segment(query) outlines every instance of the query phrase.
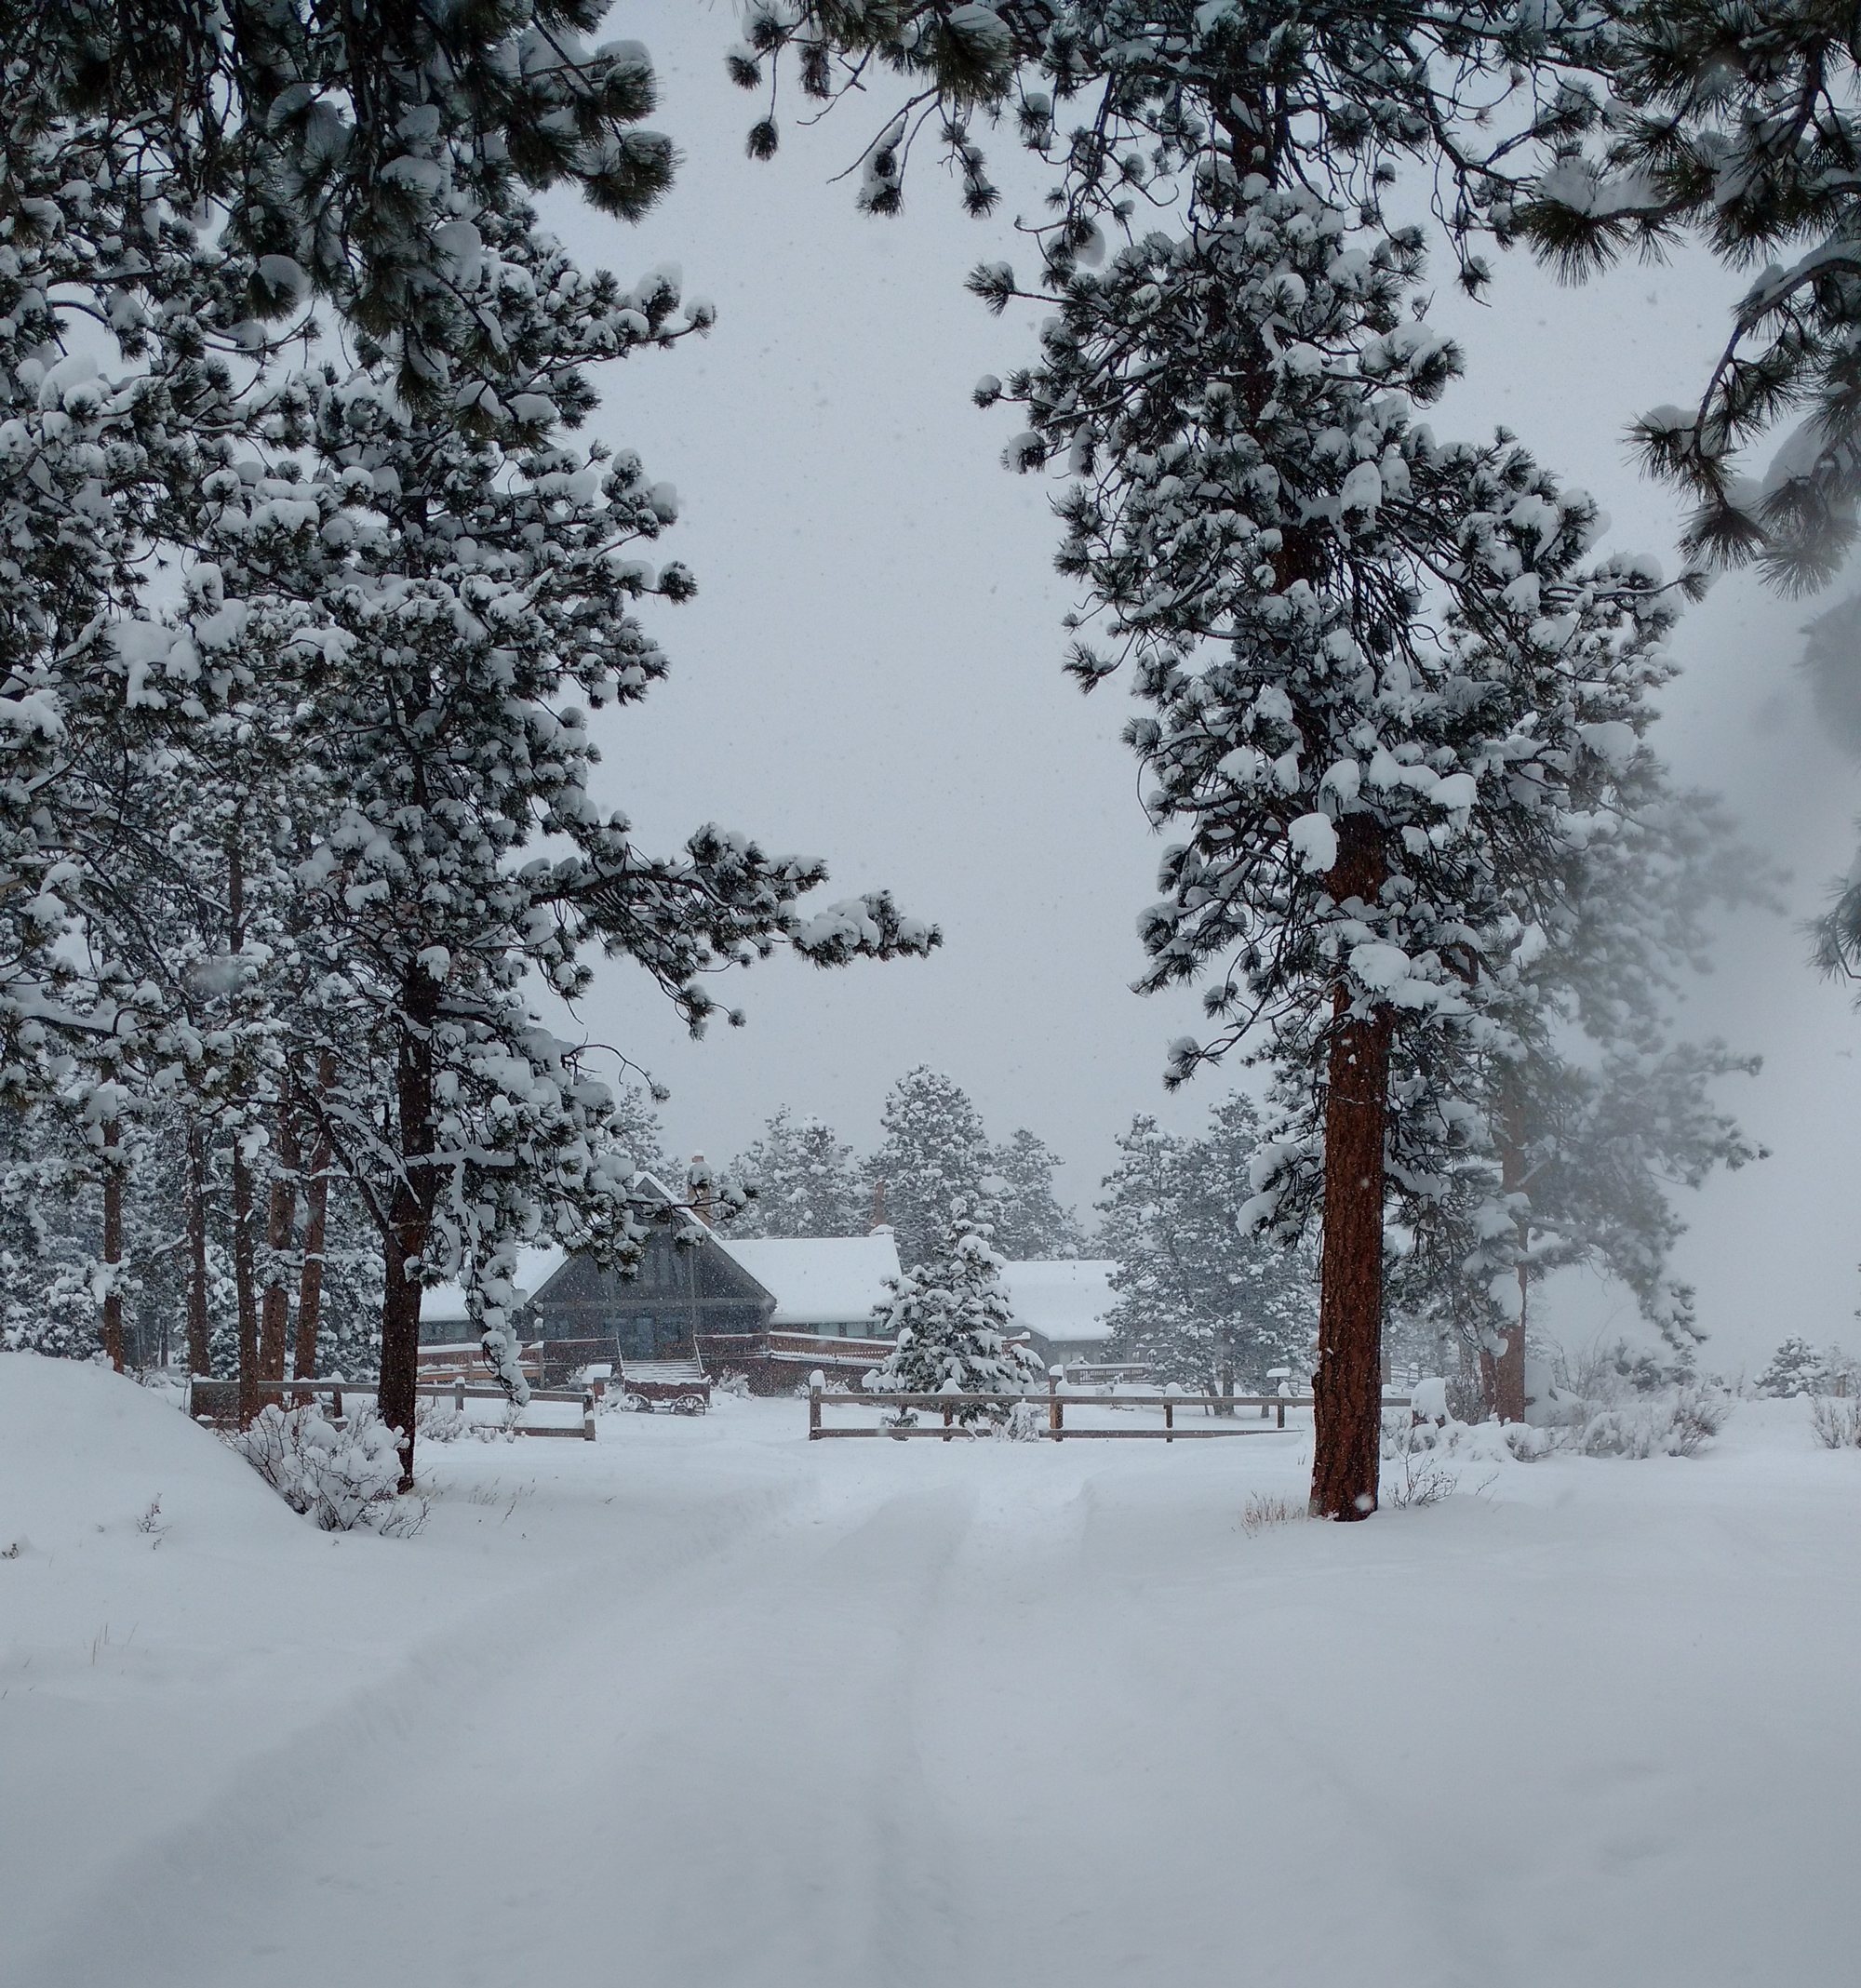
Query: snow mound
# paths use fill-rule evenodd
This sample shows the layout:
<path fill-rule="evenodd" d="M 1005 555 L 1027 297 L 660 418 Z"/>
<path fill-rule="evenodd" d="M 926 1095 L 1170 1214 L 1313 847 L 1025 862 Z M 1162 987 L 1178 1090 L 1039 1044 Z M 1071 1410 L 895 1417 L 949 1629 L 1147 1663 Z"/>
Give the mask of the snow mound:
<path fill-rule="evenodd" d="M 254 1472 L 206 1429 L 189 1421 L 167 1396 L 98 1365 L 20 1353 L 0 1354 L 0 1552 L 23 1540 L 33 1554 L 108 1555 L 117 1549 L 147 1552 L 151 1540 L 194 1540 L 274 1551 L 309 1543 L 307 1529 Z M 159 1501 L 159 1511 L 150 1522 L 151 1503 Z"/>

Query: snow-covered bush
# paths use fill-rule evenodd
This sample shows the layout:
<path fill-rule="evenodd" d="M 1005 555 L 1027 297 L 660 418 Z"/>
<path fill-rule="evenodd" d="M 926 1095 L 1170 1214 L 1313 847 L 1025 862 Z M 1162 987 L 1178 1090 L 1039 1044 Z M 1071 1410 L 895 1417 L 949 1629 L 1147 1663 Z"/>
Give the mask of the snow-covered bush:
<path fill-rule="evenodd" d="M 359 1408 L 340 1430 L 315 1408 L 283 1408 L 269 1404 L 249 1427 L 226 1438 L 294 1510 L 312 1517 L 322 1530 L 349 1531 L 365 1523 L 383 1524 L 392 1518 L 401 1470 L 397 1433 L 369 1408 Z"/>
<path fill-rule="evenodd" d="M 1381 1459 L 1386 1467 L 1379 1501 L 1399 1505 L 1434 1502 L 1446 1492 L 1438 1486 L 1429 1495 L 1422 1495 L 1431 1474 L 1445 1468 L 1445 1460 L 1487 1464 L 1536 1461 L 1549 1453 L 1554 1440 L 1550 1431 L 1521 1423 L 1466 1422 L 1452 1413 L 1452 1390 L 1444 1381 L 1425 1379 L 1412 1390 L 1412 1408 L 1386 1409 L 1382 1421 Z"/>
<path fill-rule="evenodd" d="M 1825 1448 L 1861 1448 L 1861 1401 L 1818 1394 L 1812 1403 L 1812 1424 L 1816 1439 Z"/>
<path fill-rule="evenodd" d="M 714 1381 L 714 1390 L 716 1394 L 741 1399 L 750 1398 L 751 1391 L 747 1376 L 740 1372 L 726 1372 Z"/>
<path fill-rule="evenodd" d="M 1641 1459 L 1656 1455 L 1693 1456 L 1721 1430 L 1730 1404 L 1723 1391 L 1711 1383 L 1694 1382 L 1681 1386 L 1668 1396 L 1600 1406 L 1569 1433 L 1573 1447 L 1592 1457 L 1613 1456 Z"/>
<path fill-rule="evenodd" d="M 1010 1439 L 1020 1441 L 1039 1441 L 1047 1423 L 1048 1411 L 1044 1405 L 1032 1400 L 1024 1399 L 1016 1402 L 1001 1432 Z"/>
<path fill-rule="evenodd" d="M 419 1397 L 416 1408 L 416 1433 L 418 1440 L 450 1443 L 468 1434 L 471 1424 L 468 1417 L 457 1408 L 444 1405 L 434 1397 Z"/>

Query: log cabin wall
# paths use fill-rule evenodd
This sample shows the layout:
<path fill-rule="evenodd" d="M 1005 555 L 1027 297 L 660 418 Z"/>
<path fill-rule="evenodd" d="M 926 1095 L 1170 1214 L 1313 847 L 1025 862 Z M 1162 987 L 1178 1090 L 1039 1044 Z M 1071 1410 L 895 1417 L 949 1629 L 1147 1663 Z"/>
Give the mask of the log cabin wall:
<path fill-rule="evenodd" d="M 588 1258 L 572 1259 L 534 1295 L 529 1328 L 542 1341 L 545 1381 L 551 1382 L 590 1364 L 695 1357 L 702 1339 L 714 1334 L 735 1340 L 763 1337 L 774 1300 L 705 1234 L 680 1243 L 678 1231 L 665 1226 L 651 1234 L 634 1275 L 600 1269 Z"/>

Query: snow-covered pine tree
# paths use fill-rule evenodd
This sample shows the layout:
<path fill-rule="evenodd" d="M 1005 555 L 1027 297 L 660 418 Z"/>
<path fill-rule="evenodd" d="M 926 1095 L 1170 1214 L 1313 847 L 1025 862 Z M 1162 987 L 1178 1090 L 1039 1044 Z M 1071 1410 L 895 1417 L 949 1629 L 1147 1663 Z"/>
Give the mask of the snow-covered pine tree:
<path fill-rule="evenodd" d="M 851 1147 L 839 1141 L 832 1127 L 817 1117 L 797 1117 L 783 1105 L 768 1120 L 762 1136 L 732 1163 L 730 1172 L 755 1193 L 731 1221 L 731 1233 L 752 1237 L 854 1236 L 865 1234 L 872 1225 L 872 1202 Z"/>
<path fill-rule="evenodd" d="M 668 1186 L 672 1184 L 673 1167 L 664 1143 L 663 1129 L 658 1115 L 653 1093 L 640 1084 L 623 1084 L 615 1093 L 611 1124 L 613 1140 L 636 1168 L 653 1174 Z"/>
<path fill-rule="evenodd" d="M 1636 722 L 1668 612 L 1653 571 L 1634 561 L 1584 572 L 1595 507 L 1554 485 L 1507 434 L 1487 449 L 1441 448 L 1408 410 L 1439 393 L 1458 357 L 1419 321 L 1420 235 L 1383 230 L 1380 201 L 1397 153 L 1433 153 L 1457 193 L 1447 217 L 1456 247 L 1480 220 L 1494 162 L 1532 138 L 1587 128 L 1595 103 L 1545 81 L 1546 64 L 1589 60 L 1608 22 L 1456 8 L 1451 22 L 1413 5 L 1350 6 L 1323 19 L 1093 0 L 1038 18 L 920 7 L 882 21 L 820 7 L 757 15 L 732 68 L 746 85 L 791 48 L 814 96 L 890 65 L 945 108 L 944 140 L 975 210 L 993 201 L 966 113 L 1017 92 L 1022 137 L 1060 168 L 1043 235 L 1044 361 L 1008 382 L 1031 421 L 1007 452 L 1015 468 L 1064 460 L 1075 474 L 1062 568 L 1080 580 L 1113 645 L 1078 644 L 1072 667 L 1088 686 L 1130 655 L 1157 716 L 1133 723 L 1131 740 L 1158 778 L 1152 818 L 1187 820 L 1194 836 L 1165 863 L 1168 901 L 1149 921 L 1150 986 L 1204 975 L 1215 1039 L 1177 1045 L 1171 1080 L 1247 1039 L 1303 1083 L 1290 1135 L 1264 1155 L 1258 1213 L 1295 1228 L 1326 1181 L 1314 1511 L 1350 1518 L 1374 1509 L 1384 1200 L 1392 1107 L 1439 1100 L 1436 1083 L 1392 1093 L 1389 1064 L 1398 1021 L 1439 1070 L 1449 1036 L 1470 1034 L 1519 922 L 1501 877 L 1546 878 L 1578 826 L 1569 781 L 1587 753 Z M 865 205 L 893 210 L 917 115 L 883 130 L 866 153 Z M 1472 126 L 1509 94 L 1515 138 L 1470 147 Z M 986 266 L 972 286 L 997 308 L 1021 292 L 1006 265 Z M 1462 279 L 1477 288 L 1485 267 L 1464 255 Z M 1140 232 L 1177 202 L 1172 231 Z"/>
<path fill-rule="evenodd" d="M 929 1262 L 941 1245 L 953 1206 L 959 1198 L 973 1207 L 1000 1191 L 994 1179 L 996 1160 L 978 1111 L 962 1088 L 947 1076 L 921 1064 L 906 1073 L 891 1088 L 881 1110 L 882 1141 L 864 1164 L 864 1174 L 885 1220 L 895 1231 L 901 1262 L 907 1267 Z"/>
<path fill-rule="evenodd" d="M 877 1333 L 895 1341 L 885 1361 L 865 1377 L 865 1385 L 875 1392 L 981 1394 L 1001 1399 L 957 1407 L 953 1419 L 962 1426 L 1006 1420 L 1013 1398 L 1042 1379 L 1039 1357 L 1016 1338 L 1012 1309 L 1000 1276 L 1003 1260 L 993 1248 L 990 1201 L 960 1195 L 953 1202 L 931 1254 L 892 1283 L 890 1300 L 877 1310 Z"/>
<path fill-rule="evenodd" d="M 1801 1393 L 1814 1394 L 1825 1391 L 1831 1364 L 1828 1355 L 1814 1347 L 1800 1335 L 1792 1335 L 1778 1346 L 1768 1365 L 1754 1384 L 1760 1394 L 1787 1398 Z"/>
<path fill-rule="evenodd" d="M 663 273 L 633 291 L 580 271 L 521 213 L 462 244 L 453 279 L 529 361 L 525 389 L 429 417 L 399 397 L 385 368 L 319 367 L 290 381 L 273 400 L 279 463 L 274 474 L 213 475 L 215 569 L 244 606 L 238 648 L 292 684 L 303 719 L 291 745 L 311 807 L 293 875 L 297 944 L 313 997 L 293 1030 L 299 1096 L 381 1227 L 388 1275 L 382 1330 L 382 1415 L 410 1429 L 421 1286 L 458 1275 L 483 1314 L 486 1350 L 514 1392 L 522 1393 L 509 1323 L 516 1248 L 542 1238 L 626 1260 L 640 1240 L 611 1094 L 583 1070 L 583 1052 L 538 1020 L 521 986 L 529 972 L 571 1004 L 588 986 L 591 946 L 642 964 L 699 1032 L 717 1007 L 703 983 L 714 967 L 748 962 L 784 943 L 818 964 L 926 951 L 937 938 L 877 894 L 808 915 L 797 903 L 825 871 L 707 826 L 669 861 L 638 851 L 621 815 L 600 816 L 586 790 L 596 754 L 575 692 L 594 705 L 635 702 L 664 672 L 666 660 L 632 611 L 643 594 L 682 599 L 690 582 L 676 564 L 654 572 L 633 550 L 670 521 L 672 501 L 631 457 L 570 447 L 552 431 L 593 404 L 586 366 L 676 335 L 678 294 Z M 334 1061 L 331 1087 L 306 1077 L 326 1054 Z M 541 837 L 556 837 L 559 854 L 531 854 Z"/>
<path fill-rule="evenodd" d="M 1520 233 L 1567 277 L 1583 277 L 1629 253 L 1646 257 L 1685 234 L 1704 240 L 1731 267 L 1761 271 L 1734 305 L 1729 333 L 1706 379 L 1681 381 L 1677 402 L 1644 413 L 1637 430 L 1645 463 L 1694 500 L 1683 540 L 1690 553 L 1729 566 L 1753 560 L 1789 592 L 1826 584 L 1855 541 L 1861 485 L 1861 290 L 1854 282 L 1861 201 L 1852 165 L 1861 135 L 1861 87 L 1853 22 L 1838 9 L 1788 5 L 1750 9 L 1729 0 L 1700 0 L 1682 8 L 1630 7 L 1613 11 L 1589 116 L 1531 171 L 1523 153 L 1516 180 L 1493 186 L 1489 211 L 1504 234 Z M 1741 453 L 1768 434 L 1777 440 L 1762 473 L 1746 464 Z"/>
<path fill-rule="evenodd" d="M 1064 1163 L 1035 1133 L 1023 1127 L 993 1151 L 990 1167 L 998 1186 L 994 1193 L 997 1207 L 994 1242 L 999 1253 L 1010 1261 L 1077 1258 L 1084 1253 L 1085 1238 L 1076 1215 L 1059 1203 L 1054 1191 L 1054 1175 Z"/>
<path fill-rule="evenodd" d="M 670 184 L 676 157 L 670 140 L 642 127 L 657 91 L 648 52 L 636 41 L 587 45 L 605 10 L 592 0 L 529 0 L 518 8 L 355 8 L 328 0 L 280 9 L 199 0 L 131 0 L 107 10 L 37 7 L 7 0 L 0 9 L 0 47 L 7 51 L 9 93 L 31 87 L 33 118 L 80 117 L 133 143 L 132 197 L 162 168 L 183 210 L 211 206 L 223 215 L 226 242 L 248 260 L 247 323 L 301 318 L 313 294 L 331 301 L 365 363 L 385 360 L 399 395 L 428 412 L 472 401 L 471 383 L 524 375 L 533 360 L 501 337 L 494 320 L 455 278 L 462 241 L 485 216 L 508 218 L 529 193 L 566 184 L 609 214 L 636 220 Z"/>
<path fill-rule="evenodd" d="M 1346 1517 L 1374 1509 L 1386 1147 L 1399 1165 L 1406 1108 L 1425 1141 L 1437 1137 L 1440 1085 L 1391 1091 L 1392 1040 L 1399 1024 L 1410 1056 L 1474 1029 L 1523 933 L 1514 886 L 1528 884 L 1554 901 L 1564 851 L 1591 830 L 1598 806 L 1587 770 L 1646 726 L 1643 692 L 1670 674 L 1661 645 L 1674 610 L 1653 567 L 1629 559 L 1585 567 L 1599 518 L 1589 499 L 1563 491 L 1508 434 L 1480 447 L 1442 446 L 1410 415 L 1452 377 L 1458 354 L 1410 313 L 1421 270 L 1416 236 L 1363 230 L 1315 194 L 1238 170 L 1252 134 L 1223 131 L 1197 159 L 1185 234 L 1148 233 L 1091 272 L 1063 257 L 1042 366 L 1008 381 L 1032 425 L 1009 452 L 1024 468 L 1059 455 L 1074 464 L 1062 569 L 1082 580 L 1104 636 L 1076 645 L 1071 668 L 1088 688 L 1127 660 L 1151 712 L 1127 730 L 1154 783 L 1145 798 L 1153 821 L 1188 830 L 1162 864 L 1166 898 L 1145 918 L 1146 988 L 1202 980 L 1213 1034 L 1172 1047 L 1170 1082 L 1239 1046 L 1278 1064 L 1291 1124 L 1256 1163 L 1254 1215 L 1292 1234 L 1323 1205 L 1315 1511 Z M 1005 301 L 1011 280 L 986 270 L 978 287 Z M 1633 798 L 1604 781 L 1609 807 Z"/>
<path fill-rule="evenodd" d="M 1716 803 L 1700 794 L 1673 794 L 1646 743 L 1625 750 L 1595 799 L 1599 832 L 1567 847 L 1556 894 L 1526 885 L 1515 900 L 1524 936 L 1494 977 L 1480 1040 L 1468 1045 L 1452 1079 L 1432 1078 L 1479 1108 L 1454 1124 L 1442 1121 L 1439 1153 L 1432 1161 L 1412 1141 L 1408 1182 L 1398 1177 L 1399 1221 L 1413 1243 L 1396 1271 L 1391 1298 L 1413 1323 L 1453 1327 L 1482 1359 L 1502 1420 L 1523 1416 L 1525 1308 L 1530 1285 L 1561 1264 L 1585 1261 L 1618 1275 L 1634 1293 L 1646 1319 L 1681 1352 L 1698 1338 L 1690 1291 L 1672 1276 L 1671 1250 L 1683 1227 L 1669 1199 L 1673 1185 L 1697 1186 L 1715 1167 L 1737 1167 L 1760 1154 L 1713 1097 L 1719 1079 L 1757 1067 L 1719 1044 L 1680 1041 L 1676 1022 L 1685 977 L 1709 967 L 1711 907 L 1769 899 L 1768 877 L 1733 840 Z M 1396 1088 L 1426 1084 L 1429 1073 L 1401 1070 L 1407 1045 L 1398 1040 Z"/>
<path fill-rule="evenodd" d="M 1264 1389 L 1270 1368 L 1305 1365 L 1317 1323 L 1315 1268 L 1308 1256 L 1244 1231 L 1238 1216 L 1250 1194 L 1250 1166 L 1261 1140 L 1258 1114 L 1251 1100 L 1237 1092 L 1212 1107 L 1208 1133 L 1192 1140 L 1163 1133 L 1153 1117 L 1140 1114 L 1118 1141 L 1119 1162 L 1103 1182 L 1099 1247 L 1119 1265 L 1112 1282 L 1118 1300 L 1112 1317 L 1119 1356 L 1147 1361 L 1158 1380 L 1181 1382 L 1203 1393 L 1233 1392 L 1238 1379 Z"/>

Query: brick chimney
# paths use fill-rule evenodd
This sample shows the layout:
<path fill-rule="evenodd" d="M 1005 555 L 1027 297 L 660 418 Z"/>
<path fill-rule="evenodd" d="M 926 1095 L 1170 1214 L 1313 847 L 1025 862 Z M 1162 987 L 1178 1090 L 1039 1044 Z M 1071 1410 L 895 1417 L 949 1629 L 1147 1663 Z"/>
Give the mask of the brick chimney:
<path fill-rule="evenodd" d="M 706 1227 L 712 1226 L 713 1199 L 713 1178 L 703 1154 L 701 1151 L 693 1153 L 687 1173 L 688 1200 L 692 1215 Z"/>

